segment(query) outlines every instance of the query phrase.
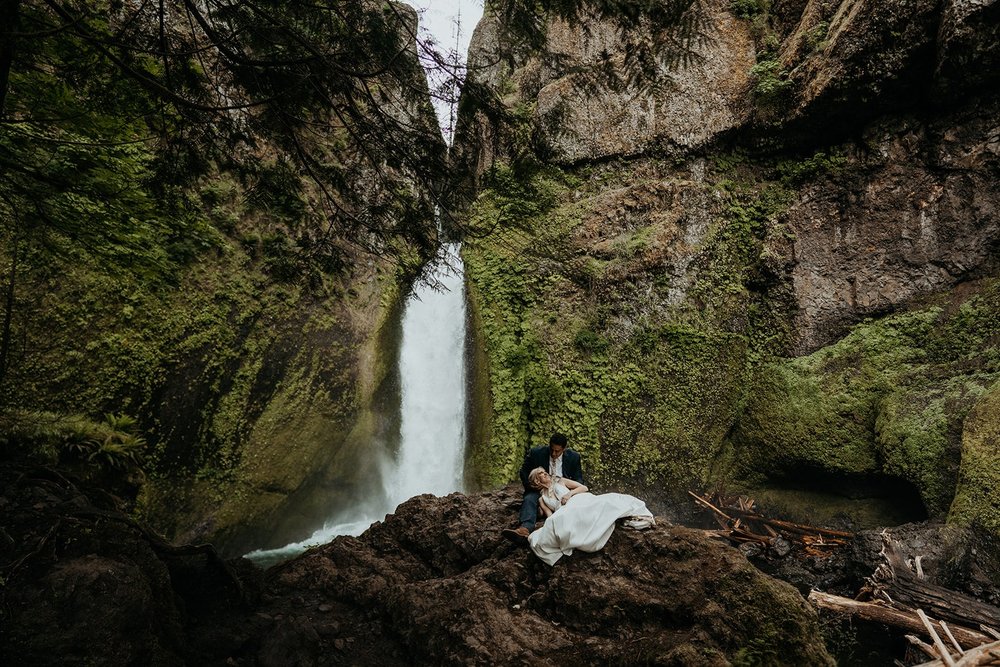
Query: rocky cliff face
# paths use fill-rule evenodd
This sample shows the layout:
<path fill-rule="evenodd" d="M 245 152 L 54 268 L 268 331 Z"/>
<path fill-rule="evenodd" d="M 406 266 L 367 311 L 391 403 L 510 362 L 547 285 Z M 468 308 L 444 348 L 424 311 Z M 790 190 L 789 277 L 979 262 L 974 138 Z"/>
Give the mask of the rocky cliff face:
<path fill-rule="evenodd" d="M 521 492 L 513 488 L 472 496 L 416 497 L 360 537 L 342 537 L 260 577 L 248 563 L 223 563 L 209 547 L 170 547 L 67 480 L 43 471 L 1 469 L 4 534 L 17 539 L 0 553 L 4 576 L 0 654 L 9 664 L 64 664 L 75 661 L 111 665 L 142 664 L 259 665 L 549 664 L 556 662 L 710 665 L 758 663 L 832 665 L 823 645 L 815 613 L 792 587 L 761 574 L 737 551 L 693 531 L 662 524 L 642 533 L 619 527 L 601 553 L 567 556 L 553 568 L 501 539 L 497 529 L 514 521 Z"/>
<path fill-rule="evenodd" d="M 605 51 L 622 75 L 629 55 L 620 47 L 643 39 L 620 29 L 612 19 L 550 24 L 543 52 L 510 53 L 497 46 L 498 19 L 485 19 L 473 43 L 474 58 L 494 64 L 483 78 L 515 112 L 509 125 L 491 124 L 482 113 L 463 117 L 456 158 L 467 160 L 481 192 L 470 213 L 469 274 L 481 307 L 493 389 L 493 439 L 479 450 L 501 480 L 513 473 L 521 446 L 554 430 L 567 430 L 599 476 L 694 483 L 732 476 L 761 483 L 816 485 L 835 491 L 847 481 L 902 479 L 917 491 L 930 515 L 946 516 L 955 493 L 965 416 L 998 378 L 997 339 L 992 333 L 1000 228 L 995 182 L 998 175 L 997 2 L 756 2 L 697 2 L 703 40 L 695 42 L 688 58 L 650 83 L 574 85 Z M 881 319 L 845 338 L 860 321 L 910 310 L 909 320 Z M 988 515 L 988 504 L 979 503 L 976 517 Z"/>

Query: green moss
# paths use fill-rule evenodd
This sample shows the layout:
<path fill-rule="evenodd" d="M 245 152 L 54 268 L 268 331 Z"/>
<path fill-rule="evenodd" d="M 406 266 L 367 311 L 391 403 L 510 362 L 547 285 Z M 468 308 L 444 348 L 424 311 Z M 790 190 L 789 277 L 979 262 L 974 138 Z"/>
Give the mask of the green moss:
<path fill-rule="evenodd" d="M 781 338 L 779 305 L 770 306 L 747 284 L 757 279 L 767 237 L 790 198 L 779 185 L 739 186 L 721 200 L 705 235 L 693 240 L 660 210 L 666 165 L 642 165 L 585 169 L 574 178 L 552 169 L 532 173 L 515 187 L 505 179 L 482 194 L 472 212 L 471 226 L 491 232 L 466 242 L 466 265 L 487 354 L 492 408 L 490 452 L 481 452 L 482 465 L 493 465 L 491 478 L 496 484 L 513 478 L 526 446 L 543 442 L 551 431 L 564 431 L 586 459 L 587 470 L 594 480 L 632 479 L 684 481 L 708 479 L 725 435 L 739 413 L 751 362 Z M 677 288 L 666 269 L 678 254 L 696 254 L 700 260 L 689 268 L 694 282 L 682 300 L 666 307 Z M 606 215 L 608 224 L 625 226 L 597 247 L 587 238 Z M 699 198 L 712 188 L 685 181 L 680 186 Z M 754 326 L 769 330 L 768 336 L 752 336 Z"/>
<path fill-rule="evenodd" d="M 13 327 L 25 353 L 10 367 L 4 400 L 25 410 L 92 415 L 123 411 L 138 416 L 149 442 L 143 462 L 150 481 L 139 510 L 163 531 L 174 534 L 215 514 L 215 531 L 258 520 L 280 502 L 345 441 L 387 362 L 373 345 L 376 328 L 400 296 L 389 267 L 320 273 L 320 283 L 305 279 L 298 249 L 289 239 L 291 219 L 301 214 L 293 195 L 280 192 L 246 207 L 246 191 L 232 175 L 221 174 L 194 189 L 190 214 L 217 230 L 219 243 L 207 249 L 199 247 L 164 281 L 151 281 L 143 274 L 111 274 L 95 263 L 76 256 L 54 263 L 41 254 L 25 257 Z"/>
<path fill-rule="evenodd" d="M 991 387 L 975 404 L 964 423 L 962 438 L 961 465 L 956 493 L 949 514 L 949 521 L 962 525 L 978 525 L 996 537 L 1000 537 L 1000 381 Z"/>
<path fill-rule="evenodd" d="M 905 480 L 915 485 L 930 516 L 944 517 L 953 498 L 958 471 L 963 424 L 970 409 L 1000 374 L 994 326 L 999 299 L 996 282 L 985 285 L 981 293 L 951 312 L 938 305 L 858 325 L 845 339 L 803 358 L 767 363 L 755 374 L 746 409 L 732 438 L 737 451 L 734 457 L 744 479 L 793 477 L 802 469 L 820 471 L 832 479 L 839 475 L 885 475 Z"/>
<path fill-rule="evenodd" d="M 1000 375 L 1000 282 L 984 280 L 964 304 L 941 298 L 914 305 L 913 310 L 862 323 L 840 342 L 796 360 L 776 357 L 787 347 L 793 300 L 784 266 L 791 236 L 781 217 L 802 184 L 840 175 L 848 160 L 843 150 L 833 148 L 802 157 L 754 164 L 745 154 L 717 156 L 706 183 L 685 181 L 667 165 L 643 161 L 585 167 L 570 177 L 556 169 L 503 170 L 472 208 L 471 226 L 480 233 L 466 244 L 467 269 L 490 377 L 490 436 L 477 452 L 477 467 L 492 484 L 513 479 L 525 447 L 543 442 L 553 429 L 568 433 L 596 483 L 645 480 L 665 486 L 726 481 L 745 486 L 782 484 L 802 476 L 833 488 L 842 480 L 901 479 L 913 485 L 930 515 L 943 518 L 954 496 L 963 424 L 970 409 Z M 698 207 L 700 228 L 672 211 L 677 202 Z M 670 199 L 657 194 L 670 188 Z"/>

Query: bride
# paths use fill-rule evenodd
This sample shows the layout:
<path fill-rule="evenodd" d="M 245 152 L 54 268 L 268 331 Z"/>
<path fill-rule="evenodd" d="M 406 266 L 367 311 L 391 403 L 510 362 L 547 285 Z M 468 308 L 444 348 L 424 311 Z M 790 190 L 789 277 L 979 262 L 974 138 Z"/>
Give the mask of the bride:
<path fill-rule="evenodd" d="M 638 528 L 648 527 L 656 523 L 643 501 L 627 494 L 611 493 L 597 495 L 589 493 L 586 486 L 572 480 L 550 476 L 543 468 L 537 467 L 528 476 L 529 484 L 540 492 L 539 506 L 546 519 L 543 527 L 531 533 L 528 538 L 530 548 L 540 559 L 552 566 L 564 555 L 571 555 L 574 549 L 590 552 L 598 551 L 606 544 L 612 533 L 617 519 L 627 517 L 631 519 L 625 524 Z"/>

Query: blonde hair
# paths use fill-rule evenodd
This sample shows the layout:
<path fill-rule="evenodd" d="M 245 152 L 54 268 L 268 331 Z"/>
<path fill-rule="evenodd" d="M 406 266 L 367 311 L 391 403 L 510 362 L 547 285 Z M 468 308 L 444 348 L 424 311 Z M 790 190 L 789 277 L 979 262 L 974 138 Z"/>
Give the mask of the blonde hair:
<path fill-rule="evenodd" d="M 542 467 L 537 467 L 528 474 L 528 479 L 530 486 L 538 488 L 544 496 L 553 497 L 555 492 L 554 488 L 555 484 L 560 478 L 554 476 L 550 476 L 552 483 L 547 487 L 542 487 L 537 481 L 539 474 L 548 472 Z"/>

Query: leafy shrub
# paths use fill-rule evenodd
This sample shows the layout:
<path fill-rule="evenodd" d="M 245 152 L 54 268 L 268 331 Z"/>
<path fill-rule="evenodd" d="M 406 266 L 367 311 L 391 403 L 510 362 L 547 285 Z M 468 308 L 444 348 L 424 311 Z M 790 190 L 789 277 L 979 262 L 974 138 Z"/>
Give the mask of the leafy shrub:
<path fill-rule="evenodd" d="M 775 59 L 765 59 L 757 63 L 750 72 L 756 81 L 754 87 L 754 96 L 759 102 L 772 103 L 779 101 L 791 88 L 792 83 L 788 76 L 787 70 L 782 69 L 781 63 Z"/>
<path fill-rule="evenodd" d="M 145 438 L 140 434 L 137 421 L 126 415 L 106 414 L 103 421 L 96 421 L 80 415 L 62 415 L 38 411 L 7 414 L 0 422 L 0 451 L 9 456 L 19 456 L 46 463 L 59 461 L 92 463 L 99 467 L 123 470 L 141 465 L 146 444 Z"/>
<path fill-rule="evenodd" d="M 141 465 L 146 442 L 144 437 L 138 434 L 138 424 L 135 419 L 123 414 L 116 415 L 106 414 L 105 419 L 95 435 L 86 442 L 91 446 L 86 460 L 105 466 L 121 470 Z"/>

